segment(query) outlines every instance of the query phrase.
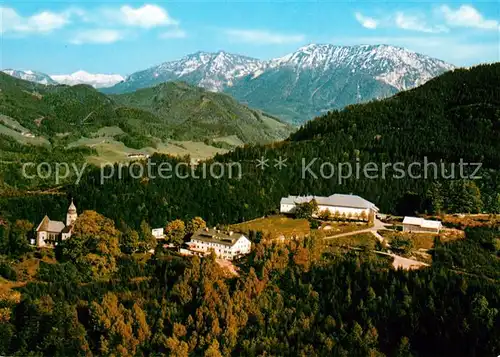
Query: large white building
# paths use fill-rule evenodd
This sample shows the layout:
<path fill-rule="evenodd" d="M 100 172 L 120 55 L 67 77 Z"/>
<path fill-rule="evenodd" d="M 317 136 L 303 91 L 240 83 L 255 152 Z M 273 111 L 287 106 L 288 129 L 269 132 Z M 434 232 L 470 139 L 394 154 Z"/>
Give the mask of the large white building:
<path fill-rule="evenodd" d="M 243 234 L 230 232 L 223 232 L 215 229 L 203 228 L 194 233 L 189 243 L 188 242 L 189 250 L 192 254 L 206 255 L 213 251 L 218 258 L 229 260 L 235 259 L 250 253 L 251 249 L 251 241 L 246 237 Z"/>
<path fill-rule="evenodd" d="M 422 218 L 406 216 L 403 221 L 403 231 L 413 233 L 439 233 L 442 228 L 442 222 L 435 220 L 427 220 Z"/>
<path fill-rule="evenodd" d="M 366 220 L 372 219 L 379 210 L 379 209 L 375 204 L 357 195 L 338 194 L 334 194 L 328 197 L 320 196 L 290 196 L 282 198 L 280 202 L 280 212 L 293 214 L 297 206 L 297 205 L 315 200 L 318 205 L 318 212 L 328 210 L 332 216 L 344 217 L 353 219 Z"/>
<path fill-rule="evenodd" d="M 74 223 L 78 216 L 76 207 L 72 201 L 67 213 L 66 218 L 66 224 L 61 221 L 53 221 L 46 215 L 43 219 L 39 225 L 36 230 L 36 246 L 40 248 L 45 247 L 52 247 L 57 244 L 58 240 L 65 240 L 71 237 Z"/>

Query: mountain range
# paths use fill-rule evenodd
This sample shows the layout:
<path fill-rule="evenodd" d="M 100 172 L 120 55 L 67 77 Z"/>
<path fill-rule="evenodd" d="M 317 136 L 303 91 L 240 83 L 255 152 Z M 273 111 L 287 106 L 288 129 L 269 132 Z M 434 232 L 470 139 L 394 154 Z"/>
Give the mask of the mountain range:
<path fill-rule="evenodd" d="M 24 70 L 5 69 L 1 71 L 9 75 L 26 81 L 33 82 L 46 85 L 53 85 L 59 84 L 48 75 L 44 73 L 39 72 L 30 70 L 22 71 Z"/>
<path fill-rule="evenodd" d="M 398 47 L 387 45 L 338 46 L 327 44 L 310 44 L 282 57 L 265 61 L 222 51 L 213 53 L 207 52 L 198 52 L 186 56 L 178 60 L 164 63 L 132 74 L 113 86 L 107 87 L 120 77 L 114 76 L 104 85 L 95 85 L 76 73 L 70 76 L 79 78 L 76 82 L 60 77 L 56 77 L 67 84 L 86 83 L 102 88 L 102 92 L 109 94 L 118 94 L 132 92 L 138 89 L 150 87 L 169 81 L 182 81 L 215 92 L 226 92 L 239 101 L 296 124 L 301 124 L 310 119 L 332 109 L 339 109 L 349 105 L 387 97 L 400 91 L 418 86 L 438 75 L 456 67 L 442 61 Z"/>
<path fill-rule="evenodd" d="M 63 84 L 70 85 L 85 84 L 93 86 L 95 88 L 103 88 L 112 86 L 124 80 L 124 77 L 118 74 L 92 74 L 82 70 L 80 70 L 71 74 L 56 75 L 52 75 L 30 70 L 22 70 L 4 69 L 3 72 L 17 78 L 46 85 L 52 85 Z"/>
<path fill-rule="evenodd" d="M 400 91 L 415 87 L 444 72 L 455 68 L 451 64 L 398 47 L 382 45 L 337 46 L 326 44 L 312 44 L 300 48 L 296 51 L 285 56 L 267 61 L 232 54 L 221 51 L 216 53 L 198 52 L 187 56 L 177 61 L 167 62 L 151 68 L 131 74 L 122 82 L 102 91 L 109 93 L 125 93 L 167 81 L 180 80 L 214 91 L 222 91 L 228 93 L 238 100 L 294 123 L 302 123 L 328 110 L 342 108 L 348 105 L 387 97 Z"/>

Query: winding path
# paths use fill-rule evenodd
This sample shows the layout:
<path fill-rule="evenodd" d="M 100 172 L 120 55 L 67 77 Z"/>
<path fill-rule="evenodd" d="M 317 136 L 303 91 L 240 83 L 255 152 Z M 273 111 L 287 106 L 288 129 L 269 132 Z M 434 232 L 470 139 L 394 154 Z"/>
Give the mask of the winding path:
<path fill-rule="evenodd" d="M 407 258 L 402 257 L 391 252 L 390 253 L 386 252 L 378 251 L 374 250 L 373 252 L 377 254 L 382 255 L 388 256 L 393 258 L 393 266 L 395 269 L 402 268 L 407 270 L 412 269 L 418 269 L 426 266 L 430 266 L 429 264 L 419 261 Z M 323 239 L 327 240 L 332 239 L 344 237 L 351 236 L 363 233 L 370 233 L 374 235 L 380 242 L 384 242 L 384 237 L 379 234 L 378 231 L 379 230 L 387 229 L 385 227 L 391 225 L 382 222 L 376 218 L 372 227 L 365 229 L 351 232 L 343 233 L 336 235 L 324 237 Z"/>
<path fill-rule="evenodd" d="M 376 218 L 375 218 L 373 226 L 369 228 L 340 234 L 324 237 L 325 240 L 344 237 L 349 236 L 356 235 L 362 233 L 372 233 L 380 242 L 384 242 L 384 238 L 378 233 L 378 230 L 382 230 L 387 228 L 385 227 L 391 225 L 389 224 L 384 223 Z"/>

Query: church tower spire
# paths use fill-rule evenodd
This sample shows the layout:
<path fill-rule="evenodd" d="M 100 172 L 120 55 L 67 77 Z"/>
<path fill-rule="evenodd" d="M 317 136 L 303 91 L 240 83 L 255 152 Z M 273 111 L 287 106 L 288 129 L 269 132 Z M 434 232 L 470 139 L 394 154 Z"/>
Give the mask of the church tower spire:
<path fill-rule="evenodd" d="M 66 220 L 66 226 L 72 226 L 73 224 L 76 220 L 78 216 L 76 207 L 74 204 L 73 200 L 72 198 L 71 203 L 68 209 Z"/>

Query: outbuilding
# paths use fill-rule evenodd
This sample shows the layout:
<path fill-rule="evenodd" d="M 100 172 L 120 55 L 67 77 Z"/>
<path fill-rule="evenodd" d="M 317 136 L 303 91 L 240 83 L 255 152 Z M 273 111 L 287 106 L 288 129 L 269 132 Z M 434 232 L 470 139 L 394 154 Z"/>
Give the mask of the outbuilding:
<path fill-rule="evenodd" d="M 442 222 L 435 220 L 428 220 L 421 218 L 417 217 L 405 216 L 403 222 L 403 232 L 416 233 L 439 233 L 442 228 Z"/>

